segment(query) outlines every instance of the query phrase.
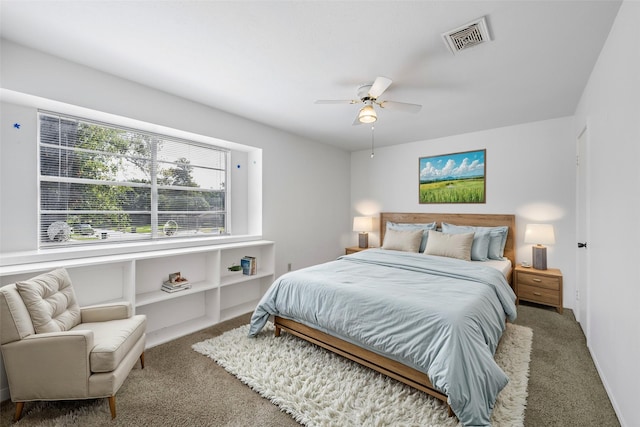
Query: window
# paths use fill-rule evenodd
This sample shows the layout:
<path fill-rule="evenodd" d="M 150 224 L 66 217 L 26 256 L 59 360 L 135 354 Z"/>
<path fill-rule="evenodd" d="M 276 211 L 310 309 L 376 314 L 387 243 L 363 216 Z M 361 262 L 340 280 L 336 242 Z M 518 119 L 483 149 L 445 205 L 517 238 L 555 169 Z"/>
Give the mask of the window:
<path fill-rule="evenodd" d="M 223 148 L 93 121 L 46 112 L 39 112 L 39 149 L 40 247 L 47 247 L 77 244 L 98 244 L 106 242 L 220 235 L 227 231 L 227 191 L 229 151 Z"/>

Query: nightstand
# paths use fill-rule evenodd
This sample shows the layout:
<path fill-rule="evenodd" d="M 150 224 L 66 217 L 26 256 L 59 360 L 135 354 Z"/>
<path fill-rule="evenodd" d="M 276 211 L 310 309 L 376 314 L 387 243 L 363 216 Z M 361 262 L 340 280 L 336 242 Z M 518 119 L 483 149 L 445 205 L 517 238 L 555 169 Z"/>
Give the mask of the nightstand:
<path fill-rule="evenodd" d="M 345 248 L 345 254 L 347 255 L 362 251 L 369 248 L 362 248 L 355 246 L 353 247 L 349 247 Z"/>
<path fill-rule="evenodd" d="M 515 292 L 517 296 L 516 305 L 522 300 L 555 307 L 558 313 L 562 314 L 563 310 L 563 278 L 560 270 L 552 268 L 545 270 L 538 270 L 531 267 L 525 268 L 518 264 L 514 270 L 514 276 Z"/>

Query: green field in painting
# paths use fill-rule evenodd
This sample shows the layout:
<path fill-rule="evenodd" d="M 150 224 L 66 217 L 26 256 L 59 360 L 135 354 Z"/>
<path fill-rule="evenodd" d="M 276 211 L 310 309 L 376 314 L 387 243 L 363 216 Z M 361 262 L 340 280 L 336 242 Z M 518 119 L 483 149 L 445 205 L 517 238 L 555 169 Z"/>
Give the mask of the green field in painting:
<path fill-rule="evenodd" d="M 484 178 L 472 178 L 432 182 L 428 183 L 421 183 L 419 193 L 419 203 L 482 203 L 485 201 L 484 192 L 485 191 Z"/>

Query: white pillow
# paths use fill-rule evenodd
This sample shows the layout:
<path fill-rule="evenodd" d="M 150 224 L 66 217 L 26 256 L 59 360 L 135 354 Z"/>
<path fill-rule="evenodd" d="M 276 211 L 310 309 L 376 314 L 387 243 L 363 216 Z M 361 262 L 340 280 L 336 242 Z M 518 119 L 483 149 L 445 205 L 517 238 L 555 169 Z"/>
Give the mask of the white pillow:
<path fill-rule="evenodd" d="M 396 230 L 414 230 L 419 229 L 423 230 L 423 234 L 419 250 L 420 253 L 425 252 L 424 251 L 428 237 L 428 230 L 436 230 L 436 222 L 428 223 L 396 223 L 388 221 L 386 224 L 386 231 L 391 229 Z"/>
<path fill-rule="evenodd" d="M 455 258 L 470 261 L 472 257 L 470 257 L 474 234 L 473 232 L 461 234 L 451 234 L 440 232 L 433 230 L 428 230 L 429 236 L 424 254 L 429 255 L 434 255 Z"/>
<path fill-rule="evenodd" d="M 489 259 L 488 254 L 491 240 L 490 229 L 485 227 L 461 226 L 454 225 L 442 222 L 442 232 L 453 234 L 475 233 L 471 249 L 471 259 L 475 261 L 486 261 Z"/>
<path fill-rule="evenodd" d="M 410 230 L 398 230 L 388 229 L 385 233 L 382 249 L 396 250 L 410 252 L 418 252 L 422 241 L 423 231 L 422 229 Z"/>

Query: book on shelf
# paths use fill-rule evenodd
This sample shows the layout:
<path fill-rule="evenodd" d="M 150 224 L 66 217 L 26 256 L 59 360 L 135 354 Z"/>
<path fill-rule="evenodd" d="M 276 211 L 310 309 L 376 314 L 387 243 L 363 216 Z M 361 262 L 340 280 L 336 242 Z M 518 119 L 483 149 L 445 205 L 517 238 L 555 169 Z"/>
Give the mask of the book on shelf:
<path fill-rule="evenodd" d="M 170 282 L 171 281 L 165 281 L 162 286 L 161 289 L 162 290 L 170 293 L 179 291 L 189 289 L 191 288 L 191 284 L 188 282 L 184 281 L 178 284 Z"/>
<path fill-rule="evenodd" d="M 257 261 L 255 257 L 251 256 L 245 256 L 241 259 L 241 263 L 243 274 L 246 275 L 255 275 L 257 272 Z"/>
<path fill-rule="evenodd" d="M 177 272 L 169 274 L 168 279 L 163 282 L 161 289 L 167 292 L 174 292 L 191 288 L 191 286 L 187 278 L 183 277 L 180 272 Z"/>

